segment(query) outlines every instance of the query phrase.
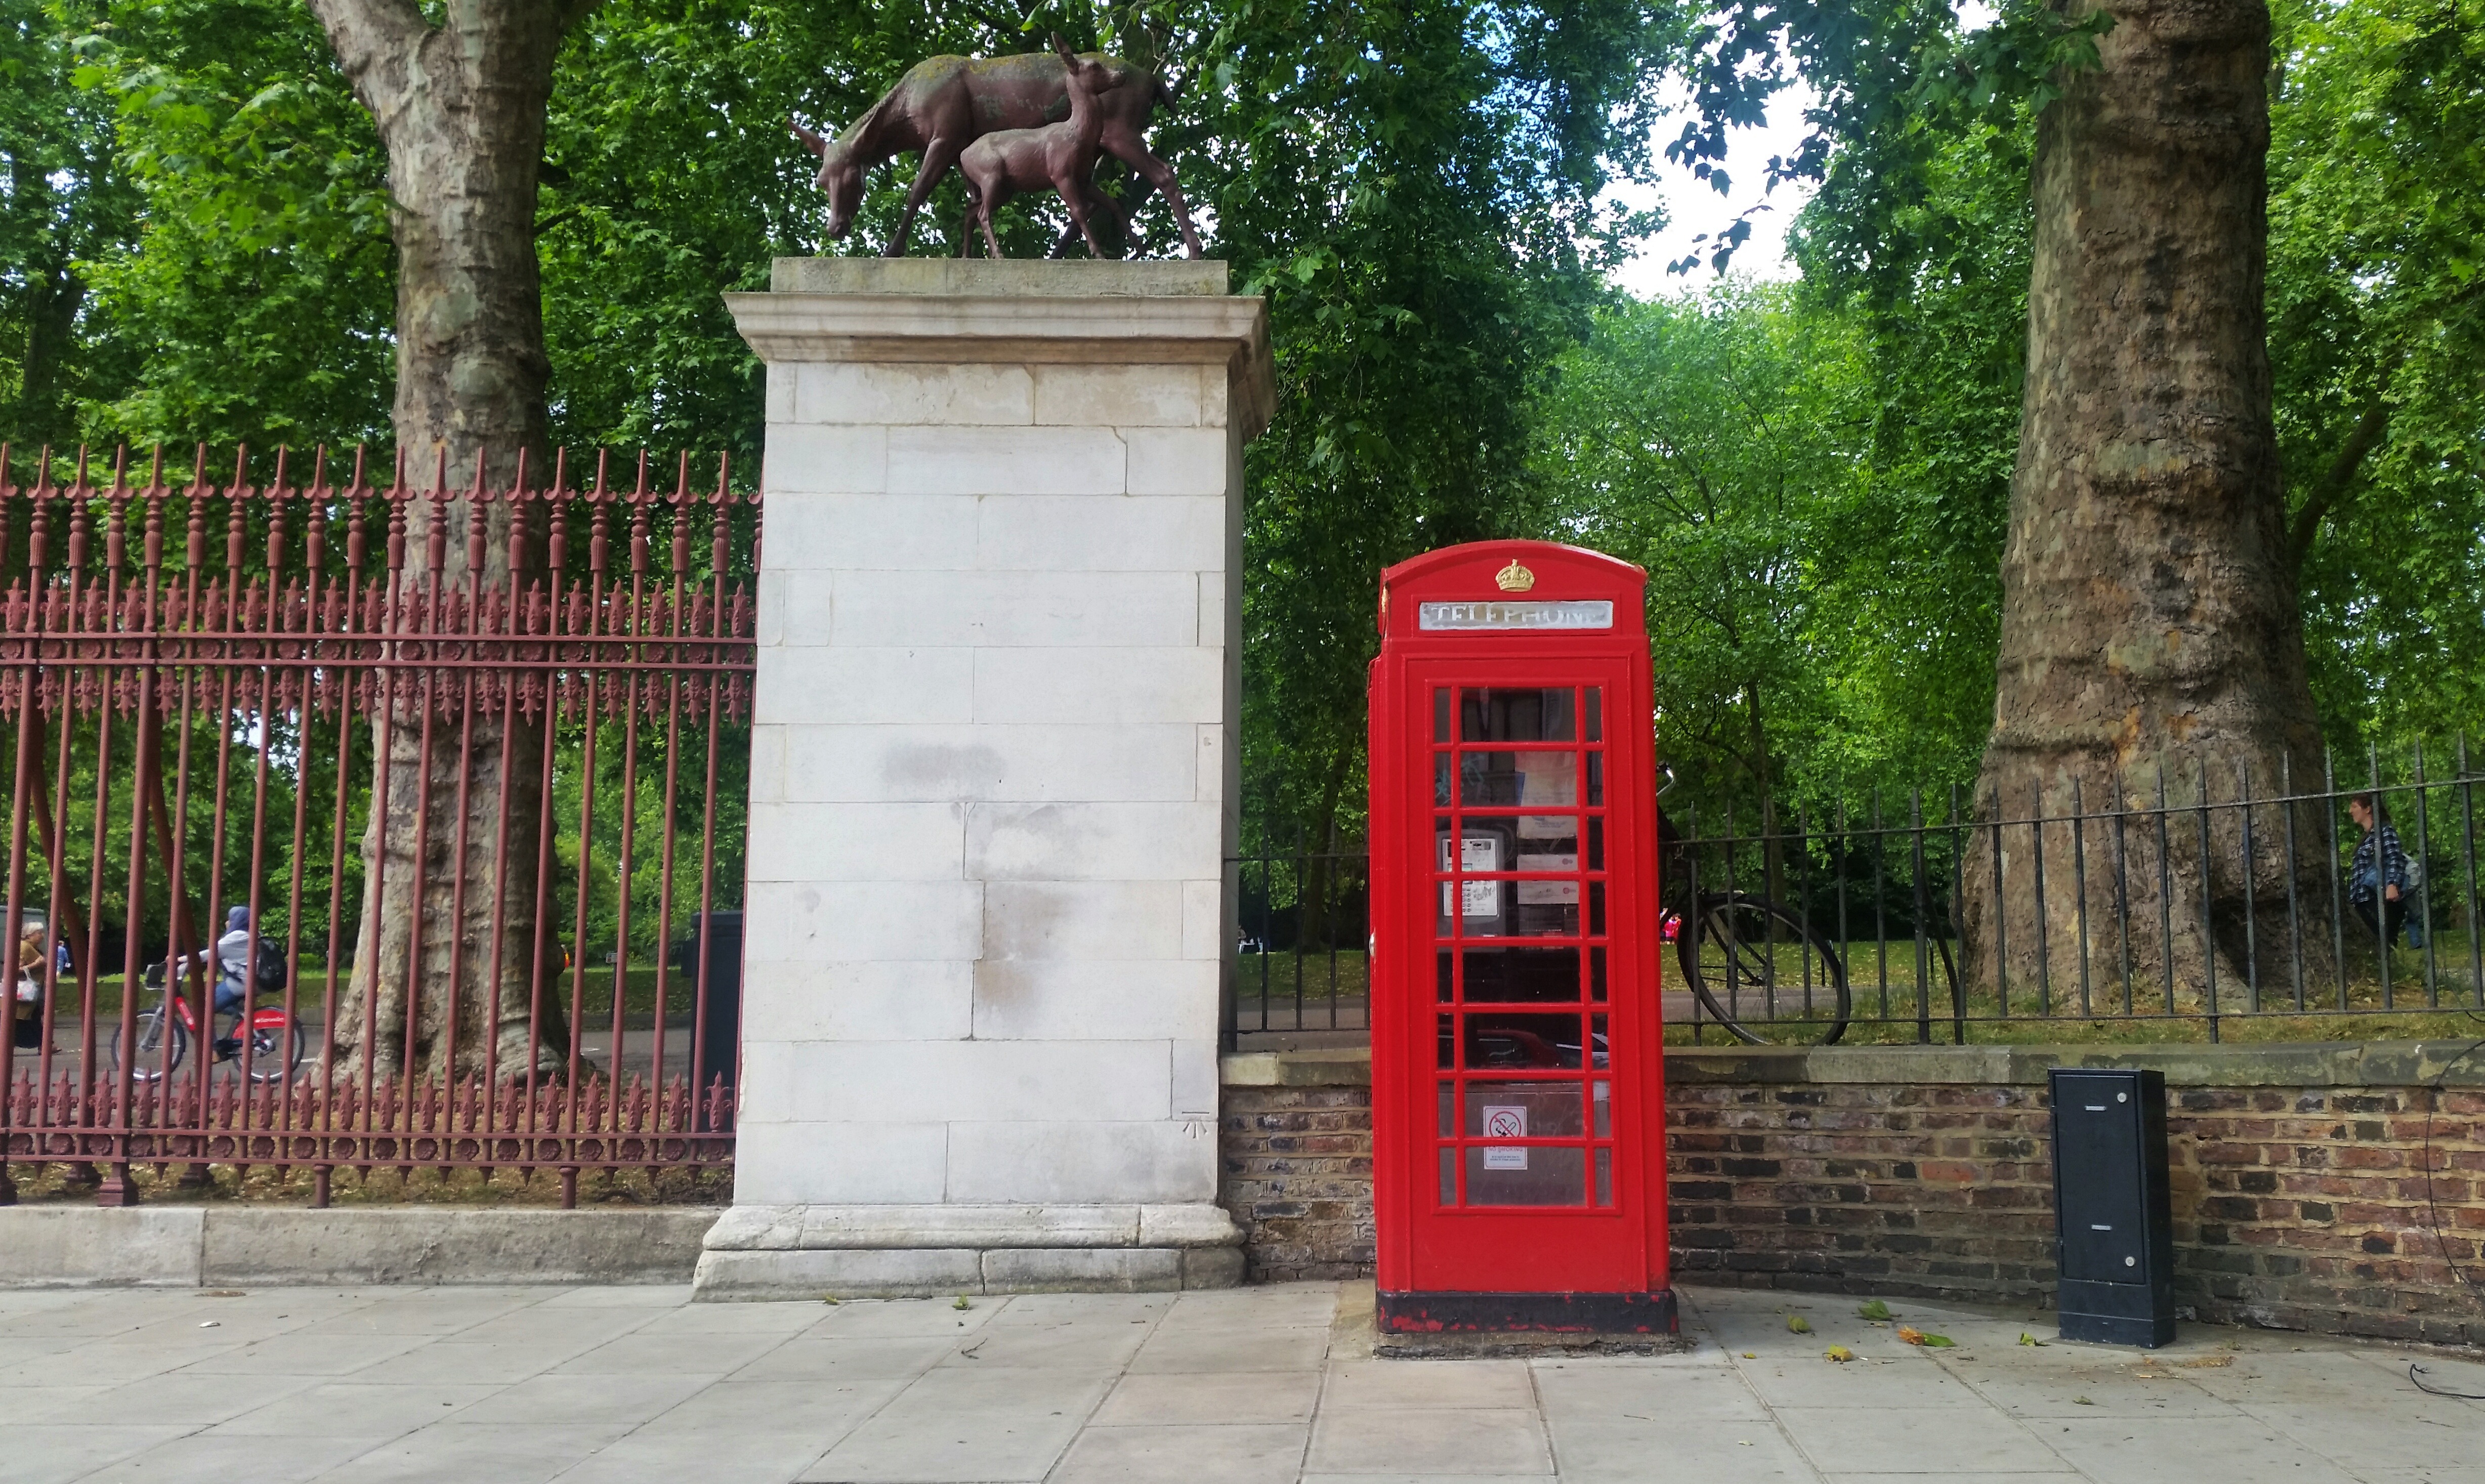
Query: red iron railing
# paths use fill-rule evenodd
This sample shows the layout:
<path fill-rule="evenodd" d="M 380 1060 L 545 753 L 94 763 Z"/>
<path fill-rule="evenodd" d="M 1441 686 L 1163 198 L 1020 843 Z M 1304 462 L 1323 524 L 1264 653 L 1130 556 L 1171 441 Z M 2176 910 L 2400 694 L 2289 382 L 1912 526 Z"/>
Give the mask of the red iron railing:
<path fill-rule="evenodd" d="M 425 488 L 408 481 L 402 456 L 387 488 L 369 484 L 359 451 L 345 481 L 280 451 L 259 484 L 246 453 L 220 485 L 200 450 L 186 482 L 166 481 L 160 453 L 138 482 L 123 453 L 102 481 L 81 453 L 65 481 L 47 453 L 23 487 L 0 445 L 0 712 L 13 776 L 5 907 L 16 990 L 8 1000 L 12 1056 L 0 1107 L 0 1202 L 15 1197 L 11 1166 L 67 1165 L 109 1205 L 137 1198 L 133 1165 L 200 1177 L 211 1164 L 308 1173 L 312 1203 L 326 1204 L 335 1169 L 478 1168 L 558 1172 L 565 1205 L 582 1170 L 725 1166 L 731 1160 L 743 814 L 753 653 L 757 496 L 733 492 L 724 461 L 695 488 L 687 455 L 664 481 L 642 454 L 623 480 L 599 455 L 591 484 L 574 488 L 566 460 L 452 482 L 443 457 Z"/>

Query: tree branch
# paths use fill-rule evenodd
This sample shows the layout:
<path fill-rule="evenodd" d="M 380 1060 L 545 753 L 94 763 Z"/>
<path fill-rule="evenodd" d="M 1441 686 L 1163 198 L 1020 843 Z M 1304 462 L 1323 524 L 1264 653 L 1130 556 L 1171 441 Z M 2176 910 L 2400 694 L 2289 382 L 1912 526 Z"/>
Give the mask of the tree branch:
<path fill-rule="evenodd" d="M 322 26 L 355 94 L 371 112 L 385 141 L 392 123 L 410 100 L 413 91 L 409 70 L 416 47 L 430 29 L 414 0 L 306 0 Z"/>
<path fill-rule="evenodd" d="M 560 33 L 564 37 L 601 5 L 602 0 L 564 0 L 560 9 Z"/>
<path fill-rule="evenodd" d="M 2289 569 L 2299 575 L 2323 521 L 2343 503 L 2362 464 L 2387 433 L 2390 408 L 2386 396 L 2389 379 L 2387 373 L 2372 393 L 2363 413 L 2324 472 L 2290 520 L 2286 553 Z"/>

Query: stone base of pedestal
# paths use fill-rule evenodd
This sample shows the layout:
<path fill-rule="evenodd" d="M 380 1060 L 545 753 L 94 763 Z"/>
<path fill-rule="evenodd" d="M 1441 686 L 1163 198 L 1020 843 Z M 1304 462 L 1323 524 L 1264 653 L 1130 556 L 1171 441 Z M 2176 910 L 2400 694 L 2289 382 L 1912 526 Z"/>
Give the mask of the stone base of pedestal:
<path fill-rule="evenodd" d="M 1243 1277 L 1242 1233 L 1227 1212 L 1214 1204 L 1173 1205 L 920 1206 L 737 1206 L 709 1230 L 695 1280 L 695 1297 L 712 1301 L 1074 1291 L 1159 1291 L 1234 1286 Z"/>

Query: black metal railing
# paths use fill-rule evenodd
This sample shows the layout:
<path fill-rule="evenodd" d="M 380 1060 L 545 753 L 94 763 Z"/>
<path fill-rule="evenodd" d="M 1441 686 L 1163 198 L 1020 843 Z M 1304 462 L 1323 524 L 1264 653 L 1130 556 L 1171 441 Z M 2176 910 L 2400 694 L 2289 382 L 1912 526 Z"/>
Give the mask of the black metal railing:
<path fill-rule="evenodd" d="M 2326 759 L 2314 787 L 2200 760 L 2013 799 L 1958 788 L 1876 795 L 1826 809 L 1703 810 L 1671 800 L 1660 887 L 1667 1022 L 1673 1038 L 1810 1043 L 2004 1040 L 2328 1039 L 2485 1031 L 2485 954 L 2476 836 L 2484 777 L 2459 743 L 2448 770 L 2430 769 L 2421 747 L 2388 768 L 2370 754 L 2347 776 Z M 1242 860 L 1242 949 L 1227 1029 L 1230 1042 L 1368 1027 L 1364 864 L 1354 853 L 1270 852 Z M 2359 873 L 2366 830 L 2351 806 L 2373 797 L 2406 868 Z M 2375 830 L 2376 867 L 2389 860 Z"/>
<path fill-rule="evenodd" d="M 1230 1049 L 1240 1037 L 1277 1034 L 1352 1041 L 1368 1031 L 1369 873 L 1366 852 L 1356 841 L 1335 849 L 1270 849 L 1239 860 L 1240 902 L 1236 969 L 1223 1030 Z"/>

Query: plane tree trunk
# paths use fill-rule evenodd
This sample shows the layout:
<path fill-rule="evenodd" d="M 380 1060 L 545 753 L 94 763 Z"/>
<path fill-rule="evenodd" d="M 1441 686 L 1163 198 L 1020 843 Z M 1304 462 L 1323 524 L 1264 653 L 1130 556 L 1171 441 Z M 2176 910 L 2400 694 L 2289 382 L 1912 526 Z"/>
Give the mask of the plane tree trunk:
<path fill-rule="evenodd" d="M 2276 794 L 2283 773 L 2300 788 L 2319 778 L 2320 744 L 2284 525 L 2263 306 L 2270 17 L 2264 0 L 2106 0 L 2116 23 L 2098 42 L 2102 68 L 2074 75 L 2039 123 L 2026 388 L 2006 549 L 1996 712 L 1977 793 L 1986 821 L 2154 807 L 2160 792 L 2178 807 Z M 2126 930 L 2135 979 L 2162 994 L 2170 955 L 2180 996 L 2197 997 L 2214 969 L 2223 1003 L 2239 1003 L 2255 967 L 2264 995 L 2287 969 L 2285 816 L 2275 806 L 2253 812 L 2249 862 L 2243 810 L 2212 809 L 2175 820 L 2161 842 L 2154 821 L 2092 819 L 2075 838 L 2070 825 L 1981 832 L 1966 864 L 1962 922 L 1977 980 L 1989 989 L 2007 972 L 2015 1005 L 2032 1005 L 2041 975 L 2060 1008 L 2075 994 L 2084 927 L 2091 979 L 2118 1000 Z M 2299 865 L 2292 883 L 2307 903 L 2317 876 Z M 2297 820 L 2300 847 L 2319 817 Z M 2088 901 L 2073 887 L 2083 855 Z"/>
<path fill-rule="evenodd" d="M 592 0 L 449 0 L 435 25 L 412 0 L 310 0 L 358 97 L 371 111 L 388 156 L 394 240 L 397 250 L 397 379 L 392 422 L 411 479 L 425 489 L 444 464 L 451 490 L 472 483 L 478 454 L 488 457 L 490 482 L 505 489 L 521 449 L 544 471 L 548 379 L 534 229 L 548 100 L 561 39 Z M 442 675 L 432 695 L 403 697 L 370 723 L 374 810 L 363 845 L 367 884 L 350 989 L 337 1027 L 338 1052 L 348 1067 L 466 1073 L 482 1069 L 489 1048 L 498 1072 L 560 1072 L 569 1039 L 558 985 L 546 971 L 534 1055 L 528 1052 L 532 967 L 560 960 L 536 909 L 545 728 L 466 694 L 463 678 Z M 435 543 L 431 502 L 407 503 L 407 588 L 508 592 L 508 504 L 451 500 L 439 508 L 447 528 Z M 467 536 L 478 514 L 484 522 L 481 569 L 472 569 Z"/>

